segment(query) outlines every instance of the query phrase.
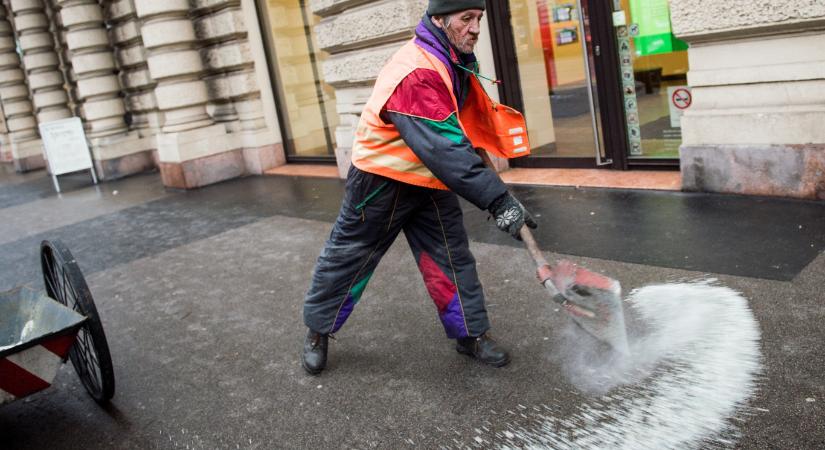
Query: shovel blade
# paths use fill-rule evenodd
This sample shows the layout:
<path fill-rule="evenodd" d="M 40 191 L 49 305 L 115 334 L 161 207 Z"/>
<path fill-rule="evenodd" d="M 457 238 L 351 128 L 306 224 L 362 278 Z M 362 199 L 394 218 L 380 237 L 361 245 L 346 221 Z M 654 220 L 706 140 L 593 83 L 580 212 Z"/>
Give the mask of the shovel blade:
<path fill-rule="evenodd" d="M 562 306 L 572 320 L 588 333 L 597 339 L 609 345 L 615 350 L 625 355 L 629 354 L 629 349 L 622 305 L 620 283 L 616 280 L 580 267 L 568 261 L 563 260 L 552 267 L 552 277 L 545 281 L 545 286 L 551 293 L 558 292 L 566 301 Z"/>

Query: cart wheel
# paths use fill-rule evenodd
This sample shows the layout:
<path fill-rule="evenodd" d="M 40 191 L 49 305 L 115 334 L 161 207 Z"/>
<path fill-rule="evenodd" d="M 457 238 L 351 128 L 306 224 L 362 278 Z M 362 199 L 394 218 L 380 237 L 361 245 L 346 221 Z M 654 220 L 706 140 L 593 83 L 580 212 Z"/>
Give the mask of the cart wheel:
<path fill-rule="evenodd" d="M 69 355 L 73 365 L 84 386 L 91 396 L 99 403 L 106 402 L 114 396 L 114 378 L 113 367 L 107 342 L 99 316 L 89 289 L 83 275 L 69 249 L 59 240 L 43 241 L 41 245 L 41 264 L 47 295 L 74 310 L 87 318 L 80 330 Z"/>

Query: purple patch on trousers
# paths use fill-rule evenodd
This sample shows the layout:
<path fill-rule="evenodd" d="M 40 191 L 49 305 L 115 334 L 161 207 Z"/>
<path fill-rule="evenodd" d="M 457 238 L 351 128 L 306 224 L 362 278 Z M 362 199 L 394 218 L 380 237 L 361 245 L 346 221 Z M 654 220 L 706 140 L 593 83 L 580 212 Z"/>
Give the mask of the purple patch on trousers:
<path fill-rule="evenodd" d="M 348 318 L 354 309 L 355 303 L 351 294 L 348 294 L 336 317 L 336 319 L 332 331 L 329 333 L 335 333 L 341 328 Z"/>
<path fill-rule="evenodd" d="M 458 293 L 456 293 L 454 297 L 445 310 L 440 314 L 440 318 L 447 334 L 448 338 L 453 339 L 468 337 L 469 335 L 466 327 L 463 313 Z"/>

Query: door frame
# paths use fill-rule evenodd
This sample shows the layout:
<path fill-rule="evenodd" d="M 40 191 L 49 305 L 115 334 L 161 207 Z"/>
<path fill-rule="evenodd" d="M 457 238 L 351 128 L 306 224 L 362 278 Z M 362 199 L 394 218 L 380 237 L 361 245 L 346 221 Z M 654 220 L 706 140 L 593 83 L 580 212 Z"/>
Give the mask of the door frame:
<path fill-rule="evenodd" d="M 602 141 L 603 158 L 612 161 L 609 165 L 597 166 L 594 147 L 594 156 L 569 158 L 535 157 L 518 158 L 510 161 L 511 166 L 529 168 L 604 168 L 618 170 L 653 168 L 658 169 L 679 169 L 679 159 L 630 159 L 626 121 L 620 75 L 617 39 L 613 21 L 613 0 L 584 0 L 586 5 L 590 37 L 590 47 L 587 55 L 591 60 L 596 79 L 595 93 L 597 101 L 601 135 L 596 137 Z M 524 112 L 523 94 L 520 83 L 519 69 L 515 52 L 515 40 L 510 18 L 509 1 L 487 0 L 487 8 L 496 73 L 503 82 L 498 87 L 502 103 Z"/>

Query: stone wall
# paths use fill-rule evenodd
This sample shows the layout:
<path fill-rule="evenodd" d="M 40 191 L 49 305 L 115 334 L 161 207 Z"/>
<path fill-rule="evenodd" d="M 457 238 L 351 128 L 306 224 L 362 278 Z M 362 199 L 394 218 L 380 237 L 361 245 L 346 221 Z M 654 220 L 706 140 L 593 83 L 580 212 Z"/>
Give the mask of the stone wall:
<path fill-rule="evenodd" d="M 268 121 L 260 86 L 269 86 L 269 73 L 261 68 L 263 48 L 253 48 L 247 26 L 258 27 L 254 0 L 116 0 L 103 2 L 96 0 L 1 0 L 0 9 L 0 100 L 3 114 L 0 158 L 12 159 L 20 172 L 44 166 L 37 130 L 38 123 L 79 115 L 83 121 L 98 174 L 103 179 L 114 179 L 159 167 L 165 184 L 170 187 L 193 188 L 248 174 L 258 174 L 285 161 L 277 120 Z M 262 47 L 261 35 L 256 29 L 254 46 Z M 17 58 L 15 41 L 20 43 L 23 61 Z"/>
<path fill-rule="evenodd" d="M 825 200 L 825 106 L 825 4 L 819 0 L 780 0 L 719 2 L 708 0 L 672 0 L 672 18 L 675 34 L 690 43 L 688 83 L 693 89 L 693 104 L 682 120 L 683 139 L 681 162 L 684 190 L 795 197 Z"/>
<path fill-rule="evenodd" d="M 37 129 L 37 120 L 34 113 L 34 107 L 31 100 L 31 93 L 26 81 L 26 75 L 16 50 L 15 31 L 12 25 L 13 17 L 10 9 L 0 2 L 0 102 L 5 120 L 5 127 L 8 133 L 2 150 L 4 162 L 10 162 L 14 164 L 16 170 L 23 171 L 38 169 L 45 166 L 45 161 L 42 154 L 41 143 Z"/>
<path fill-rule="evenodd" d="M 315 30 L 316 38 L 321 50 L 331 55 L 323 64 L 323 80 L 335 88 L 337 112 L 340 118 L 339 125 L 335 131 L 337 146 L 335 152 L 341 177 L 345 176 L 349 168 L 354 132 L 364 106 L 370 95 L 379 71 L 395 51 L 413 35 L 413 31 L 427 7 L 427 0 L 386 0 L 378 1 L 350 0 L 310 0 L 311 11 L 323 18 Z"/>
<path fill-rule="evenodd" d="M 802 28 L 812 29 L 817 27 L 825 28 L 825 3 L 821 0 L 731 0 L 727 1 L 711 0 L 671 0 L 672 28 L 681 38 L 695 42 L 703 40 L 716 39 L 728 36 L 754 36 L 760 34 L 771 34 L 785 30 L 798 30 Z"/>

